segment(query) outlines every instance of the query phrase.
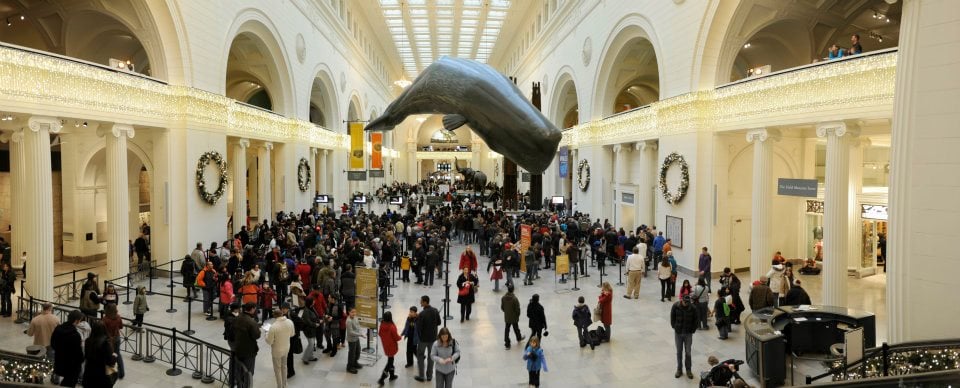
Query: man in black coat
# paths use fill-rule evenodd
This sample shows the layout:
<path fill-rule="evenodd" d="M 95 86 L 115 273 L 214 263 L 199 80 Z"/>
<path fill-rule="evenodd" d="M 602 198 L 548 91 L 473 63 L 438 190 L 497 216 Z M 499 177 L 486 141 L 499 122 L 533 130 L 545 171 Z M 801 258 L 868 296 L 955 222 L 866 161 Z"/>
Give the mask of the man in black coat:
<path fill-rule="evenodd" d="M 68 315 L 67 320 L 56 327 L 53 332 L 51 338 L 51 345 L 56 356 L 54 360 L 54 373 L 61 378 L 60 383 L 61 386 L 72 387 L 76 387 L 81 371 L 82 361 L 84 357 L 81 337 L 75 326 L 85 319 L 85 315 L 79 310 L 73 310 Z"/>
<path fill-rule="evenodd" d="M 547 323 L 543 306 L 540 304 L 539 299 L 540 298 L 538 294 L 533 294 L 527 308 L 526 314 L 529 323 L 528 326 L 531 330 L 531 339 L 535 336 L 542 341 L 543 334 L 547 327 Z"/>
<path fill-rule="evenodd" d="M 789 306 L 804 305 L 811 305 L 811 300 L 808 294 L 801 286 L 801 282 L 798 278 L 791 287 L 787 293 L 784 299 L 784 304 Z"/>
<path fill-rule="evenodd" d="M 236 319 L 233 324 L 234 336 L 234 354 L 240 364 L 245 365 L 249 373 L 252 375 L 254 371 L 256 356 L 259 350 L 257 341 L 260 337 L 260 327 L 255 318 L 256 314 L 257 304 L 250 301 L 242 306 L 243 312 Z"/>
<path fill-rule="evenodd" d="M 442 322 L 438 310 L 430 305 L 430 297 L 424 294 L 421 298 L 421 304 L 422 310 L 417 319 L 416 329 L 419 338 L 419 342 L 417 348 L 417 360 L 418 374 L 414 379 L 418 381 L 432 381 L 434 363 L 432 359 L 428 356 L 432 350 L 432 346 L 437 338 L 438 329 Z M 427 358 L 427 363 L 426 376 L 424 373 L 424 359 Z"/>
<path fill-rule="evenodd" d="M 685 295 L 682 299 L 674 304 L 671 309 L 670 319 L 671 325 L 675 332 L 675 340 L 677 360 L 677 369 L 675 374 L 675 378 L 679 378 L 682 374 L 682 368 L 685 364 L 687 377 L 693 380 L 691 355 L 692 339 L 693 333 L 697 330 L 699 319 L 697 309 L 691 300 L 690 295 Z M 685 358 L 682 357 L 685 350 Z M 680 363 L 684 360 L 684 364 Z"/>

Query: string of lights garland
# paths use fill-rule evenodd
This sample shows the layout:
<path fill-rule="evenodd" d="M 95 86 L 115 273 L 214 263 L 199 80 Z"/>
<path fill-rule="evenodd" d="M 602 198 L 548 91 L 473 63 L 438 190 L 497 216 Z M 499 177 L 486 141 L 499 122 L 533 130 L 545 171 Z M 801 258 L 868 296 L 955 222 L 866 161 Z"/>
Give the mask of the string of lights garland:
<path fill-rule="evenodd" d="M 306 158 L 300 158 L 298 166 L 297 175 L 297 179 L 299 190 L 302 192 L 306 192 L 309 188 L 311 181 L 311 169 L 308 162 Z"/>
<path fill-rule="evenodd" d="M 46 377 L 52 373 L 53 369 L 52 363 L 46 360 L 42 360 L 27 362 L 14 359 L 0 359 L 0 381 L 17 382 L 38 384 L 42 384 Z"/>
<path fill-rule="evenodd" d="M 196 183 L 199 195 L 207 204 L 214 205 L 222 197 L 226 190 L 228 179 L 226 166 L 226 162 L 220 153 L 216 151 L 208 151 L 201 155 L 198 162 L 196 172 Z M 219 179 L 217 187 L 215 191 L 211 193 L 206 190 L 206 186 L 205 171 L 206 167 L 210 162 L 214 163 L 218 170 Z"/>
<path fill-rule="evenodd" d="M 960 369 L 960 348 L 949 347 L 947 348 L 934 348 L 901 350 L 891 349 L 889 355 L 888 374 L 892 376 L 898 376 L 940 371 Z M 884 372 L 882 355 L 878 354 L 865 360 L 862 366 L 855 366 L 849 370 L 845 370 L 845 366 L 842 360 L 832 363 L 832 370 L 836 371 L 832 376 L 832 381 L 844 381 L 878 377 L 882 377 Z"/>
<path fill-rule="evenodd" d="M 665 159 L 661 167 L 659 177 L 659 188 L 665 201 L 672 205 L 678 204 L 685 196 L 689 187 L 689 167 L 683 156 L 675 152 L 671 152 Z M 680 167 L 681 178 L 679 186 L 675 192 L 671 192 L 666 182 L 669 169 L 675 164 Z"/>

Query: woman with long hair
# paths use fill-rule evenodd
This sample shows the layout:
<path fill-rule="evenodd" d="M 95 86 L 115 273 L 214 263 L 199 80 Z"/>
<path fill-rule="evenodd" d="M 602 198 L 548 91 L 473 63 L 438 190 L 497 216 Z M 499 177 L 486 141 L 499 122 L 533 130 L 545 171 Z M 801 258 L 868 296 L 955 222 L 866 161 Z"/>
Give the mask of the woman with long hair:
<path fill-rule="evenodd" d="M 436 388 L 452 388 L 453 379 L 456 373 L 456 366 L 461 354 L 458 344 L 453 338 L 448 328 L 445 327 L 440 329 L 438 336 L 438 340 L 432 348 L 430 357 L 435 362 L 436 384 Z"/>
<path fill-rule="evenodd" d="M 460 322 L 464 322 L 464 319 L 469 320 L 472 312 L 472 305 L 475 301 L 478 278 L 472 273 L 470 269 L 466 267 L 462 269 L 462 274 L 456 279 L 456 284 L 458 292 L 457 301 L 461 305 L 460 313 L 461 317 Z"/>
<path fill-rule="evenodd" d="M 600 340 L 608 343 L 611 336 L 612 314 L 612 294 L 613 292 L 612 287 L 609 282 L 603 282 L 601 289 L 601 293 L 598 299 L 598 303 L 601 309 L 601 321 L 605 330 L 605 338 Z"/>
<path fill-rule="evenodd" d="M 378 335 L 381 341 L 381 344 L 384 350 L 384 354 L 388 357 L 387 363 L 378 380 L 379 386 L 383 386 L 385 381 L 388 377 L 392 381 L 398 378 L 395 372 L 394 362 L 394 358 L 398 351 L 398 344 L 401 338 L 392 319 L 392 313 L 389 311 L 385 311 L 382 317 L 381 324 L 378 330 Z"/>
<path fill-rule="evenodd" d="M 673 294 L 668 292 L 672 274 L 672 268 L 670 264 L 667 260 L 662 260 L 659 266 L 657 271 L 661 286 L 661 303 L 666 299 L 672 300 Z"/>
<path fill-rule="evenodd" d="M 106 328 L 102 322 L 94 320 L 89 322 L 91 329 L 90 335 L 85 342 L 84 356 L 85 360 L 82 382 L 83 387 L 94 388 L 110 388 L 114 386 L 115 382 L 115 378 L 107 374 L 107 367 L 114 368 L 117 366 L 117 356 L 110 344 Z"/>
<path fill-rule="evenodd" d="M 120 347 L 122 339 L 121 332 L 124 326 L 122 319 L 118 312 L 118 306 L 115 304 L 106 304 L 104 307 L 104 315 L 102 319 L 103 324 L 106 329 L 108 338 L 112 349 L 116 356 L 118 376 L 121 380 L 125 374 L 123 361 L 120 355 Z"/>

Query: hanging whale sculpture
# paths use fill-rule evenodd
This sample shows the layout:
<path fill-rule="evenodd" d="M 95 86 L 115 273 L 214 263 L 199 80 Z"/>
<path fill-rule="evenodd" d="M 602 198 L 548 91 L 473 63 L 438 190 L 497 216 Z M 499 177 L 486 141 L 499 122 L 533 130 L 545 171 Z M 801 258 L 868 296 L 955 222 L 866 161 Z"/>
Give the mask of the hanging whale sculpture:
<path fill-rule="evenodd" d="M 460 58 L 442 57 L 425 69 L 401 95 L 387 107 L 382 115 L 369 123 L 365 129 L 369 131 L 391 130 L 409 116 L 419 114 L 443 114 L 443 125 L 450 131 L 466 124 L 492 149 L 534 174 L 542 173 L 552 162 L 562 136 L 561 131 L 537 110 L 510 80 L 489 66 L 475 61 Z"/>

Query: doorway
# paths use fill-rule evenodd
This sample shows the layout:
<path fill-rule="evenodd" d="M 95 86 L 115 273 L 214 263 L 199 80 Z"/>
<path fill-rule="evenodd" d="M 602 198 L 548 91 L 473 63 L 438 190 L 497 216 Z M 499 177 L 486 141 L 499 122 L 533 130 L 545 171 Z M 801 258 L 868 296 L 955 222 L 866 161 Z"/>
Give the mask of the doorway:
<path fill-rule="evenodd" d="M 735 271 L 737 270 L 750 269 L 751 263 L 751 219 L 744 217 L 732 217 L 731 222 L 731 250 L 730 255 L 731 265 Z"/>

